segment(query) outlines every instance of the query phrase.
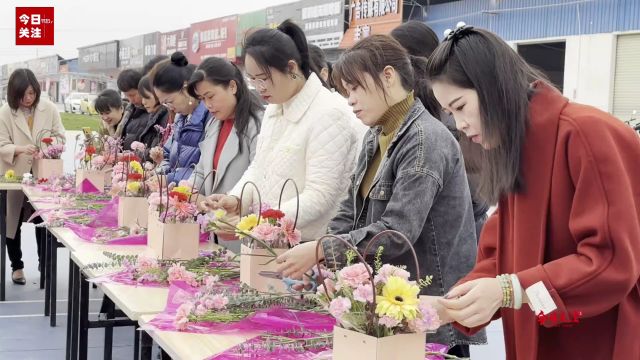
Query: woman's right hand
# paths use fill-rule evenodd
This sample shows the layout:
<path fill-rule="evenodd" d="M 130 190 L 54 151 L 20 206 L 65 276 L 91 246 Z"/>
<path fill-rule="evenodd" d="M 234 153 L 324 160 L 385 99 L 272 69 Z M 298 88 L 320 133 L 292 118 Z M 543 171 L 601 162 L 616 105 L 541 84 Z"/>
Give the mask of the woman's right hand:
<path fill-rule="evenodd" d="M 239 199 L 236 197 L 223 194 L 214 194 L 207 197 L 199 204 L 201 209 L 216 210 L 221 209 L 226 210 L 227 214 L 234 215 L 239 215 Z"/>
<path fill-rule="evenodd" d="M 15 147 L 15 154 L 18 155 L 22 154 L 33 155 L 37 153 L 38 152 L 38 148 L 36 146 L 32 145 L 25 145 L 21 146 L 19 145 Z"/>
<path fill-rule="evenodd" d="M 297 245 L 287 251 L 276 258 L 276 262 L 278 265 L 276 271 L 282 274 L 283 277 L 287 277 L 298 280 L 303 280 L 304 276 L 316 263 L 316 253 L 317 241 L 308 241 Z M 320 260 L 324 258 L 322 247 L 321 244 L 318 253 L 320 256 Z"/>

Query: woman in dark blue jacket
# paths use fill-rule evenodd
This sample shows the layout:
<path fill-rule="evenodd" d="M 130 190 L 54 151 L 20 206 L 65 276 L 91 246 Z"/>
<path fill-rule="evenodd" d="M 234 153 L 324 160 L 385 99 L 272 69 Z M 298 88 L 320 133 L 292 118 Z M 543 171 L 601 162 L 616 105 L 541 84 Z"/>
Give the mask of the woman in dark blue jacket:
<path fill-rule="evenodd" d="M 200 156 L 199 143 L 204 135 L 204 129 L 210 115 L 204 104 L 189 95 L 187 91 L 187 84 L 196 67 L 189 64 L 184 54 L 177 52 L 172 55 L 170 60 L 166 60 L 157 64 L 150 73 L 152 80 L 153 89 L 161 104 L 177 114 L 174 124 L 172 135 L 164 145 L 163 160 L 158 170 L 167 175 L 167 181 L 177 183 L 190 177 L 192 170 L 192 165 L 198 163 Z"/>

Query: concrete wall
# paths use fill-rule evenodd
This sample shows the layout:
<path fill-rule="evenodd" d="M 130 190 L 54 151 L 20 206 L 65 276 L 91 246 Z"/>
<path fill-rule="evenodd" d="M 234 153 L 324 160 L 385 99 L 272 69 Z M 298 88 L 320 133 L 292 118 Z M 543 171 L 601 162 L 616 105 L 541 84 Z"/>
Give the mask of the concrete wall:
<path fill-rule="evenodd" d="M 613 108 L 612 99 L 614 80 L 616 44 L 616 34 L 594 34 L 593 35 L 571 36 L 566 39 L 566 49 L 564 83 L 564 95 L 573 101 L 594 106 L 604 111 L 611 112 Z"/>

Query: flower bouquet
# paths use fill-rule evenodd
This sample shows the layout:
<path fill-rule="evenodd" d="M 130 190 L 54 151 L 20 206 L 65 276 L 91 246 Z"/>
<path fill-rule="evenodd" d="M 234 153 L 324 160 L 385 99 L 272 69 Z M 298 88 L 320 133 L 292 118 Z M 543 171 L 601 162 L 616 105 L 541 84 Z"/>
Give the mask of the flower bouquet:
<path fill-rule="evenodd" d="M 86 138 L 81 142 L 79 151 L 76 152 L 76 158 L 79 162 L 76 172 L 76 190 L 79 192 L 103 192 L 105 185 L 105 173 L 104 169 L 107 164 L 107 159 L 104 154 L 105 148 L 105 141 L 102 136 L 94 135 Z M 76 136 L 76 149 L 78 145 L 81 134 Z"/>
<path fill-rule="evenodd" d="M 248 182 L 243 187 L 241 194 L 241 199 L 247 185 L 251 185 L 255 188 L 259 201 L 259 211 L 242 217 L 235 227 L 236 236 L 242 241 L 240 254 L 241 274 L 240 278 L 242 282 L 259 291 L 268 292 L 285 292 L 284 283 L 278 279 L 269 278 L 259 275 L 263 271 L 275 271 L 277 266 L 274 260 L 290 248 L 300 243 L 302 234 L 296 229 L 297 215 L 295 219 L 287 218 L 283 212 L 277 209 L 272 209 L 262 204 L 260 194 L 254 183 Z M 224 218 L 226 214 L 221 210 L 217 210 L 208 225 L 209 231 L 227 228 L 231 226 Z M 292 182 L 297 191 L 297 186 L 293 180 L 288 179 L 283 186 L 283 191 L 288 182 Z M 242 214 L 242 201 L 240 201 L 240 214 Z"/>
<path fill-rule="evenodd" d="M 233 255 L 224 249 L 220 249 L 207 253 L 203 253 L 193 259 L 184 261 L 178 260 L 163 260 L 143 255 L 125 255 L 108 252 L 102 253 L 112 262 L 95 263 L 87 265 L 87 269 L 102 269 L 114 267 L 125 268 L 117 274 L 118 280 L 131 284 L 155 284 L 166 286 L 176 281 L 183 281 L 193 287 L 203 286 L 209 283 L 237 279 L 239 275 L 239 265 L 231 259 Z"/>
<path fill-rule="evenodd" d="M 181 181 L 178 186 L 166 185 L 160 179 L 159 192 L 153 192 L 149 195 L 148 238 L 148 245 L 160 259 L 192 259 L 198 256 L 200 229 L 196 216 L 198 212 L 196 204 L 191 201 L 194 194 L 193 185 L 185 181 Z"/>
<path fill-rule="evenodd" d="M 64 135 L 59 134 L 53 131 L 45 129 L 40 131 L 36 136 L 36 146 L 38 147 L 38 151 L 34 157 L 32 170 L 36 179 L 49 179 L 63 174 L 63 161 L 61 157 L 65 149 L 65 139 Z"/>
<path fill-rule="evenodd" d="M 409 360 L 425 359 L 425 333 L 437 330 L 440 325 L 437 311 L 424 300 L 419 299 L 420 289 L 431 284 L 431 277 L 420 279 L 419 272 L 417 276 L 418 282 L 409 280 L 410 274 L 402 267 L 382 263 L 381 258 L 384 247 L 377 247 L 373 270 L 352 245 L 343 239 L 332 235 L 326 235 L 318 241 L 318 246 L 326 237 L 342 242 L 352 249 L 347 251 L 347 266 L 338 271 L 334 275 L 324 276 L 322 272 L 318 275 L 322 284 L 317 288 L 318 301 L 338 320 L 333 335 L 333 360 L 350 360 L 354 358 L 389 360 L 398 358 L 398 349 L 402 349 L 402 358 Z M 385 231 L 372 238 L 364 252 L 366 255 L 371 246 L 384 234 L 399 234 L 401 238 L 411 245 L 404 235 L 394 231 Z M 412 246 L 410 246 L 418 270 L 418 261 Z M 356 256 L 361 262 L 352 263 Z"/>
<path fill-rule="evenodd" d="M 220 284 L 216 278 L 208 278 L 204 285 L 200 287 L 193 297 L 187 299 L 177 308 L 174 323 L 177 329 L 184 330 L 190 325 L 203 325 L 207 324 L 210 328 L 225 331 L 239 330 L 243 328 L 243 323 L 245 319 L 250 321 L 251 317 L 259 316 L 263 323 L 270 318 L 274 323 L 279 316 L 275 313 L 286 313 L 295 315 L 299 311 L 323 311 L 313 298 L 305 298 L 296 293 L 265 294 L 243 285 L 239 287 L 231 287 Z M 314 316 L 315 319 L 322 319 L 314 314 L 300 313 L 297 320 L 301 321 L 306 317 Z M 300 328 L 301 324 L 294 323 L 295 328 Z M 319 324 L 309 324 L 310 328 Z M 278 324 L 270 323 L 275 328 Z M 329 318 L 332 325 L 334 320 Z"/>
<path fill-rule="evenodd" d="M 12 169 L 8 169 L 3 175 L 1 179 L 0 177 L 0 182 L 7 183 L 18 183 L 18 184 L 22 182 L 22 178 L 16 175 L 15 171 Z"/>
<path fill-rule="evenodd" d="M 144 157 L 145 145 L 139 142 L 133 142 L 131 146 L 134 152 L 126 152 L 117 160 L 119 160 L 112 169 L 111 194 L 118 197 L 118 226 L 123 227 L 131 227 L 135 225 L 145 228 L 147 227 L 148 213 L 148 203 L 146 198 L 150 192 L 150 188 L 145 181 L 149 174 L 147 164 L 143 167 L 140 154 Z"/>
<path fill-rule="evenodd" d="M 101 155 L 102 155 L 105 164 L 102 170 L 105 175 L 105 185 L 110 186 L 112 181 L 112 169 L 119 160 L 119 154 L 122 148 L 122 139 L 117 138 L 109 136 L 103 136 L 103 147 Z"/>

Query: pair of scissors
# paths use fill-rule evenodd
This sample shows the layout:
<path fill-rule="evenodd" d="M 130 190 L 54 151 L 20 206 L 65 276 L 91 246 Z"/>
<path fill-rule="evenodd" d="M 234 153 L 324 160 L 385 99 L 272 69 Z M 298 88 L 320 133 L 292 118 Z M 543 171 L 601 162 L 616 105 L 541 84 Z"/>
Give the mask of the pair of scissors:
<path fill-rule="evenodd" d="M 261 271 L 257 274 L 264 277 L 282 280 L 284 283 L 287 291 L 293 293 L 302 291 L 306 291 L 315 292 L 318 286 L 315 271 L 312 269 L 310 274 L 306 272 L 303 276 L 307 277 L 309 279 L 308 283 L 302 280 L 298 280 L 292 279 L 288 277 L 283 277 L 281 273 L 274 271 Z M 303 290 L 296 290 L 293 286 L 300 286 Z"/>

